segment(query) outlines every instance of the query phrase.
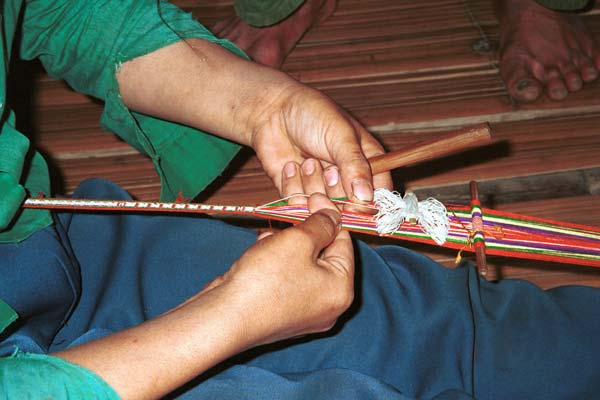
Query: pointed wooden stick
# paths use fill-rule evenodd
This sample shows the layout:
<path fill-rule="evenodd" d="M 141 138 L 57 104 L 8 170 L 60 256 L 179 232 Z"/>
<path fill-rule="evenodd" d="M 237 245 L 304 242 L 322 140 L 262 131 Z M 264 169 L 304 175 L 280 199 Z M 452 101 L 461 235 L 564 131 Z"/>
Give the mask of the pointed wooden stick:
<path fill-rule="evenodd" d="M 490 126 L 486 123 L 477 126 L 465 128 L 441 136 L 432 140 L 416 144 L 407 148 L 391 152 L 369 159 L 373 175 L 406 166 L 458 152 L 487 143 L 491 140 Z"/>

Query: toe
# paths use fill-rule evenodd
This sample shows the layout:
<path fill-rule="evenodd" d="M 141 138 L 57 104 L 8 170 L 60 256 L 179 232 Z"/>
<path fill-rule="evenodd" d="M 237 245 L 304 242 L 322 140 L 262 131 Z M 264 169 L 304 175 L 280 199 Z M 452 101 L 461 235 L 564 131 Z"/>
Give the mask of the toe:
<path fill-rule="evenodd" d="M 560 73 L 555 69 L 549 69 L 547 74 L 546 85 L 546 92 L 549 98 L 556 101 L 563 100 L 568 95 L 568 91 L 564 81 L 563 80 Z"/>
<path fill-rule="evenodd" d="M 570 92 L 574 92 L 580 90 L 583 84 L 583 82 L 579 72 L 573 64 L 572 64 L 561 70 L 562 75 L 567 88 Z"/>
<path fill-rule="evenodd" d="M 528 74 L 525 73 L 514 77 L 507 83 L 507 87 L 510 94 L 517 101 L 525 103 L 532 102 L 539 98 L 542 92 L 542 86 L 539 81 L 538 81 Z"/>
<path fill-rule="evenodd" d="M 598 68 L 594 64 L 590 58 L 586 56 L 582 56 L 577 59 L 576 64 L 578 68 L 581 77 L 584 82 L 591 82 L 597 79 L 599 74 Z"/>
<path fill-rule="evenodd" d="M 528 103 L 534 101 L 539 98 L 542 92 L 542 85 L 530 72 L 525 63 L 520 62 L 512 63 L 507 63 L 505 62 L 500 64 L 500 71 L 510 96 L 517 101 L 523 103 Z"/>
<path fill-rule="evenodd" d="M 593 55 L 593 64 L 595 65 L 596 69 L 600 71 L 600 53 Z"/>

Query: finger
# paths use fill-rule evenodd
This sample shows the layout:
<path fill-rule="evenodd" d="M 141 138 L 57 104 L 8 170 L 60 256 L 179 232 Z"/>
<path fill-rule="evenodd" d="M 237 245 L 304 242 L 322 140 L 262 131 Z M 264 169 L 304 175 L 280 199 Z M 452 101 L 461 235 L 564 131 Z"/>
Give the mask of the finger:
<path fill-rule="evenodd" d="M 346 129 L 352 129 L 359 135 L 353 134 L 349 134 L 345 136 L 336 136 L 336 140 L 333 140 L 331 152 L 334 164 L 338 166 L 343 188 L 351 201 L 363 204 L 373 201 L 373 182 L 369 164 L 359 142 L 362 135 L 359 129 L 365 129 L 357 125 L 353 124 L 351 119 L 348 119 L 350 123 Z"/>
<path fill-rule="evenodd" d="M 323 175 L 323 179 L 325 184 L 327 196 L 330 198 L 345 198 L 345 193 L 340 180 L 339 170 L 336 166 L 332 165 L 324 170 Z"/>
<path fill-rule="evenodd" d="M 317 160 L 310 158 L 302 162 L 301 169 L 302 183 L 303 185 L 304 193 L 308 194 L 319 193 L 326 194 L 325 185 L 323 175 L 323 171 L 321 165 Z"/>
<path fill-rule="evenodd" d="M 281 192 L 282 196 L 286 198 L 295 194 L 299 194 L 304 193 L 301 174 L 300 176 L 300 166 L 295 162 L 291 161 L 286 163 L 283 169 L 282 178 L 282 188 Z M 306 205 L 307 201 L 306 196 L 294 196 L 288 199 L 288 204 L 299 205 Z"/>
<path fill-rule="evenodd" d="M 324 180 L 326 184 L 327 195 L 329 198 L 336 199 L 345 198 L 346 194 L 339 179 L 339 172 L 336 166 L 332 166 L 324 171 Z M 375 210 L 367 205 L 363 205 L 352 202 L 345 202 L 342 204 L 338 204 L 338 207 L 344 210 L 344 211 L 360 213 L 374 214 Z M 386 176 L 390 174 L 382 174 Z"/>
<path fill-rule="evenodd" d="M 313 246 L 313 258 L 316 259 L 325 247 L 332 243 L 341 228 L 341 217 L 339 212 L 333 203 L 325 196 L 321 194 L 314 194 L 309 200 L 309 208 L 313 214 L 301 224 L 297 225 L 295 228 L 303 232 Z"/>
<path fill-rule="evenodd" d="M 365 155 L 368 159 L 385 154 L 385 150 L 381 143 L 380 143 L 367 131 L 355 121 L 355 125 L 359 127 L 357 129 L 361 136 L 360 140 L 363 151 Z M 393 187 L 391 172 L 387 171 L 373 176 L 373 183 L 375 188 L 385 188 L 391 190 Z"/>
<path fill-rule="evenodd" d="M 349 278 L 350 284 L 353 282 L 354 270 L 354 254 L 352 242 L 348 232 L 341 230 L 341 223 L 338 225 L 339 229 L 334 239 L 329 246 L 325 247 L 318 262 L 322 266 L 329 268 L 333 268 L 341 272 Z M 308 203 L 309 209 L 312 213 L 325 212 L 331 212 L 336 211 L 334 215 L 340 216 L 339 212 L 333 203 L 327 197 L 316 194 L 310 197 Z"/>
<path fill-rule="evenodd" d="M 558 101 L 563 100 L 568 95 L 568 91 L 566 86 L 558 70 L 554 68 L 550 68 L 547 72 L 546 79 L 546 93 L 549 98 L 553 100 Z"/>
<path fill-rule="evenodd" d="M 313 214 L 321 210 L 328 209 L 334 211 L 338 214 L 337 218 L 340 219 L 339 211 L 335 205 L 330 199 L 325 196 L 321 194 L 314 194 L 309 197 L 308 201 L 308 205 L 309 211 Z"/>
<path fill-rule="evenodd" d="M 341 230 L 332 243 L 323 250 L 321 257 L 317 262 L 324 267 L 335 270 L 347 276 L 349 285 L 353 285 L 354 273 L 354 251 L 351 238 L 348 232 Z"/>

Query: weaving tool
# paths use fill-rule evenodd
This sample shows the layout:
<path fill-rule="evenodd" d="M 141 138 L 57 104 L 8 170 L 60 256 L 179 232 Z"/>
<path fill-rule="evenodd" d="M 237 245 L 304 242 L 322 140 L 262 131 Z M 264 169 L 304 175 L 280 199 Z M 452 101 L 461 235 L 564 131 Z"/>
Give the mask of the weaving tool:
<path fill-rule="evenodd" d="M 472 197 L 471 206 L 457 205 L 445 205 L 448 224 L 447 234 L 442 245 L 449 248 L 476 252 L 480 273 L 485 274 L 485 254 L 568 263 L 600 267 L 600 229 L 482 208 L 472 183 L 471 187 Z M 294 223 L 304 221 L 310 214 L 306 206 L 291 205 L 284 201 L 278 201 L 260 206 L 231 206 L 176 202 L 152 202 L 129 200 L 95 200 L 64 198 L 28 198 L 22 207 L 52 209 L 135 212 L 160 212 L 243 215 Z M 369 160 L 374 174 L 463 150 L 486 142 L 491 139 L 488 125 L 483 125 L 461 130 L 431 141 L 419 144 L 410 148 L 386 154 Z M 418 221 L 405 220 L 391 233 L 379 233 L 375 216 L 371 214 L 342 211 L 342 226 L 347 230 L 431 244 L 437 244 Z"/>

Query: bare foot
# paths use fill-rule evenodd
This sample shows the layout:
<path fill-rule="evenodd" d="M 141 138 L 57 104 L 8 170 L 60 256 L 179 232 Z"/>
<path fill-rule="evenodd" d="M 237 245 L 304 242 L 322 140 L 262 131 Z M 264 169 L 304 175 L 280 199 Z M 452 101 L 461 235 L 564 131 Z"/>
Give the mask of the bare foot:
<path fill-rule="evenodd" d="M 231 17 L 214 25 L 212 32 L 218 37 L 225 38 L 234 43 L 243 50 L 255 61 L 274 68 L 280 68 L 286 57 L 305 33 L 312 27 L 322 22 L 334 12 L 336 7 L 336 0 L 306 0 L 295 12 L 281 22 L 271 26 L 260 28 L 250 26 L 236 16 Z"/>
<path fill-rule="evenodd" d="M 600 69 L 600 49 L 577 15 L 573 13 L 554 12 L 538 4 L 533 0 L 502 0 L 498 10 L 500 22 L 500 72 L 511 96 L 519 102 L 532 102 L 539 98 L 543 92 L 552 100 L 562 100 L 571 92 L 580 90 L 584 82 L 591 82 L 598 78 Z"/>

